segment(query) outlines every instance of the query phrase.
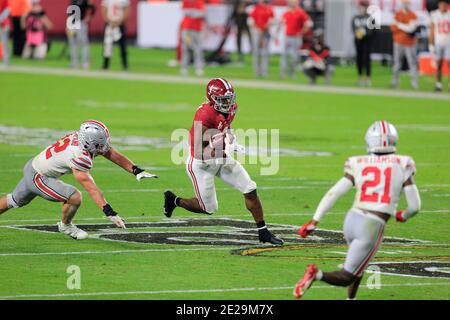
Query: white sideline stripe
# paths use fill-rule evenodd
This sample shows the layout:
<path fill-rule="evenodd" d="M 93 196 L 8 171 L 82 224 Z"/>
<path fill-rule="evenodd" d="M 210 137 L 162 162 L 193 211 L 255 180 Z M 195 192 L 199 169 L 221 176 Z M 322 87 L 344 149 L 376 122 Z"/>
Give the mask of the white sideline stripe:
<path fill-rule="evenodd" d="M 235 79 L 233 85 L 245 88 L 262 89 L 268 89 L 299 92 L 313 92 L 333 94 L 345 94 L 371 96 L 380 96 L 406 98 L 417 98 L 439 100 L 450 100 L 450 95 L 427 92 L 404 91 L 383 89 L 366 89 L 353 87 L 331 86 L 315 86 L 269 81 Z M 100 71 L 90 71 L 74 70 L 62 68 L 56 68 L 24 66 L 14 66 L 10 67 L 0 67 L 0 71 L 8 73 L 19 73 L 53 75 L 71 77 L 79 77 L 103 79 L 130 80 L 163 83 L 171 83 L 198 85 L 202 85 L 211 79 L 207 78 L 198 78 L 159 74 L 139 73 L 108 72 Z"/>
<path fill-rule="evenodd" d="M 168 248 L 169 249 L 149 249 L 121 250 L 99 251 L 89 251 L 67 252 L 58 252 L 24 253 L 0 253 L 0 257 L 15 256 L 43 256 L 66 255 L 75 255 L 106 254 L 111 254 L 134 253 L 159 252 L 168 252 L 201 251 L 212 251 L 231 250 L 235 248 L 233 245 L 228 247 L 198 248 L 191 248 L 181 249 L 183 248 L 175 249 L 177 248 L 172 249 Z"/>
<path fill-rule="evenodd" d="M 268 287 L 239 288 L 219 289 L 199 289 L 177 290 L 142 291 L 105 292 L 70 293 L 40 294 L 22 294 L 6 296 L 0 296 L 0 299 L 29 298 L 42 298 L 46 297 L 50 298 L 65 297 L 101 296 L 110 295 L 150 295 L 173 294 L 200 293 L 219 293 L 234 292 L 259 291 L 293 290 L 294 286 Z M 450 282 L 439 282 L 434 283 L 407 283 L 381 284 L 380 287 L 409 287 L 432 286 L 450 286 Z M 312 289 L 334 289 L 338 287 L 328 286 L 330 285 L 325 285 L 321 286 L 313 286 Z M 362 289 L 368 289 L 367 286 L 361 286 Z"/>
<path fill-rule="evenodd" d="M 16 219 L 4 220 L 0 219 L 0 223 L 10 223 L 33 222 L 43 222 L 47 221 L 54 222 L 58 220 L 57 218 L 50 218 L 46 219 Z M 266 213 L 267 217 L 278 216 L 312 216 L 314 213 L 297 212 L 292 213 Z M 136 216 L 124 217 L 125 220 L 135 220 L 156 219 L 158 220 L 162 218 L 164 220 L 170 221 L 170 219 L 163 218 L 161 214 L 161 216 Z M 75 218 L 76 222 L 85 221 L 92 221 L 107 222 L 106 218 Z M 418 214 L 429 213 L 450 213 L 450 210 L 423 210 Z M 224 215 L 220 215 L 220 217 L 246 217 L 251 218 L 250 214 L 228 214 Z M 329 212 L 329 214 L 336 215 L 343 215 L 347 212 L 343 211 L 341 212 Z M 183 216 L 179 218 L 187 218 L 187 216 Z M 0 227 L 6 227 L 5 225 Z"/>

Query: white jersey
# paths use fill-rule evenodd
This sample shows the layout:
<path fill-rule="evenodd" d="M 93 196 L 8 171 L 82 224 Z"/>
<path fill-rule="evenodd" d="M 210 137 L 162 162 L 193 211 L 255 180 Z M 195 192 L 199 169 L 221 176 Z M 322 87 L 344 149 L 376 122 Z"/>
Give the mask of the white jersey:
<path fill-rule="evenodd" d="M 434 25 L 434 39 L 435 45 L 444 46 L 450 46 L 450 10 L 447 10 L 447 12 L 443 13 L 439 10 L 436 10 L 431 13 L 431 20 Z"/>
<path fill-rule="evenodd" d="M 119 21 L 123 19 L 124 17 L 125 12 L 125 8 L 129 6 L 131 1 L 127 0 L 103 0 L 102 2 L 102 6 L 106 8 L 107 12 L 107 16 L 109 20 L 115 21 Z"/>
<path fill-rule="evenodd" d="M 48 147 L 33 159 L 32 165 L 34 169 L 40 174 L 48 177 L 57 178 L 67 173 L 71 173 L 73 168 L 75 169 L 86 172 L 90 170 L 93 166 L 93 160 L 90 154 L 79 146 L 78 139 L 78 132 L 70 133 L 54 144 Z"/>
<path fill-rule="evenodd" d="M 373 211 L 381 212 L 391 215 L 395 215 L 397 207 L 403 187 L 404 182 L 416 173 L 415 163 L 411 157 L 392 154 L 382 156 L 372 155 L 358 156 L 349 158 L 345 163 L 344 171 L 354 177 L 355 186 L 357 191 L 354 201 L 353 207 Z"/>

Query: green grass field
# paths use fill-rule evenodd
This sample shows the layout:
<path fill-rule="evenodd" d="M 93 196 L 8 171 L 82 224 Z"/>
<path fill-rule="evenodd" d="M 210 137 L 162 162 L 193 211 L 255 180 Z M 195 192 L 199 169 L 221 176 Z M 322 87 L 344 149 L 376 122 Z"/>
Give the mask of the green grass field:
<path fill-rule="evenodd" d="M 323 194 L 343 173 L 343 163 L 348 156 L 365 153 L 364 134 L 368 126 L 377 119 L 387 119 L 396 125 L 400 136 L 399 153 L 413 156 L 417 164 L 416 180 L 422 196 L 422 213 L 404 225 L 390 220 L 386 233 L 387 240 L 373 262 L 381 268 L 381 287 L 371 289 L 365 284 L 375 276 L 366 273 L 358 299 L 450 299 L 450 139 L 450 112 L 448 100 L 380 96 L 286 91 L 281 89 L 236 88 L 240 109 L 234 124 L 235 129 L 280 129 L 280 148 L 290 151 L 280 156 L 279 172 L 273 176 L 260 176 L 260 164 L 245 166 L 259 187 L 268 225 L 288 241 L 283 248 L 271 248 L 257 244 L 250 214 L 246 211 L 242 195 L 217 180 L 219 211 L 210 217 L 195 215 L 177 209 L 170 221 L 162 215 L 162 193 L 167 188 L 185 196 L 194 194 L 184 166 L 172 163 L 170 136 L 175 129 L 189 128 L 196 108 L 204 97 L 204 85 L 78 77 L 33 74 L 3 70 L 0 75 L 0 194 L 10 192 L 21 178 L 21 170 L 25 163 L 62 132 L 76 129 L 82 121 L 91 118 L 100 119 L 109 126 L 115 145 L 134 161 L 160 176 L 158 180 L 138 182 L 130 175 L 103 159 L 97 158 L 92 174 L 108 200 L 130 226 L 126 231 L 97 226 L 86 226 L 93 238 L 78 242 L 52 231 L 59 218 L 60 206 L 38 198 L 25 208 L 9 211 L 0 217 L 0 299 L 292 299 L 292 289 L 308 263 L 316 262 L 325 270 L 334 270 L 343 262 L 345 251 L 341 234 L 325 231 L 309 241 L 299 240 L 295 229 L 308 220 Z M 163 74 L 177 74 L 178 70 L 158 66 L 172 57 L 169 51 L 131 49 L 131 72 L 153 72 Z M 353 192 L 341 200 L 319 226 L 325 230 L 341 231 L 345 212 L 351 207 Z M 79 225 L 109 223 L 84 192 L 84 201 L 74 221 Z M 304 299 L 345 299 L 346 290 L 317 283 Z M 243 69 L 220 67 L 209 69 L 206 76 L 226 76 L 231 80 L 252 78 L 246 65 Z M 67 289 L 67 268 L 74 265 L 81 269 L 81 289 Z M 350 87 L 355 81 L 352 67 L 341 67 L 334 83 Z M 15 59 L 15 64 L 64 68 L 68 62 L 51 56 L 47 62 L 22 62 Z M 374 79 L 374 87 L 387 87 L 389 71 L 377 66 L 378 75 Z M 431 90 L 433 79 L 422 78 L 422 90 Z M 36 231 L 36 225 L 49 225 L 48 232 Z M 272 61 L 272 80 L 276 80 L 276 61 Z M 62 179 L 79 187 L 71 175 Z M 179 236 L 195 244 L 179 243 Z M 203 239 L 210 243 L 202 245 L 194 243 Z M 151 62 L 145 66 L 147 55 Z"/>

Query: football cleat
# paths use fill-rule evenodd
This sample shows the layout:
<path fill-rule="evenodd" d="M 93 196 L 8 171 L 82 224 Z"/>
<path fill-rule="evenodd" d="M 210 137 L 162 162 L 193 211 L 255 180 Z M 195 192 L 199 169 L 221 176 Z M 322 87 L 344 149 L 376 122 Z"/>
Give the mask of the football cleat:
<path fill-rule="evenodd" d="M 163 212 L 166 217 L 170 218 L 172 215 L 173 211 L 176 207 L 176 203 L 175 202 L 177 197 L 174 193 L 170 191 L 166 191 L 164 194 L 164 203 Z"/>
<path fill-rule="evenodd" d="M 267 228 L 263 228 L 258 230 L 259 240 L 262 243 L 270 243 L 274 245 L 283 245 L 284 241 L 281 239 L 273 235 Z"/>
<path fill-rule="evenodd" d="M 82 240 L 88 238 L 88 233 L 82 230 L 76 226 L 70 223 L 71 224 L 63 224 L 62 222 L 58 222 L 57 227 L 58 225 L 58 231 L 67 235 L 71 237 L 76 240 Z"/>
<path fill-rule="evenodd" d="M 309 264 L 306 269 L 303 277 L 299 280 L 294 289 L 293 295 L 294 295 L 296 299 L 300 299 L 311 286 L 315 278 L 318 271 L 317 265 L 313 264 Z"/>

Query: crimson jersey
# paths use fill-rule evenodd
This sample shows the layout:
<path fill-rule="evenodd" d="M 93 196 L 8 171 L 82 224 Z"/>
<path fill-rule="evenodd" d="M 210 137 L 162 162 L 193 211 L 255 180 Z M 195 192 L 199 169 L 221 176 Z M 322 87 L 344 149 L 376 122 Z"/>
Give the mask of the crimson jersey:
<path fill-rule="evenodd" d="M 233 107 L 234 113 L 230 114 L 227 116 L 215 110 L 210 103 L 204 103 L 197 109 L 190 132 L 190 153 L 194 158 L 194 148 L 196 141 L 200 148 L 203 141 L 202 132 L 202 125 L 210 129 L 214 129 L 218 130 L 222 132 L 226 132 L 226 130 L 231 128 L 231 124 L 235 117 L 235 113 L 238 107 L 236 103 Z"/>

